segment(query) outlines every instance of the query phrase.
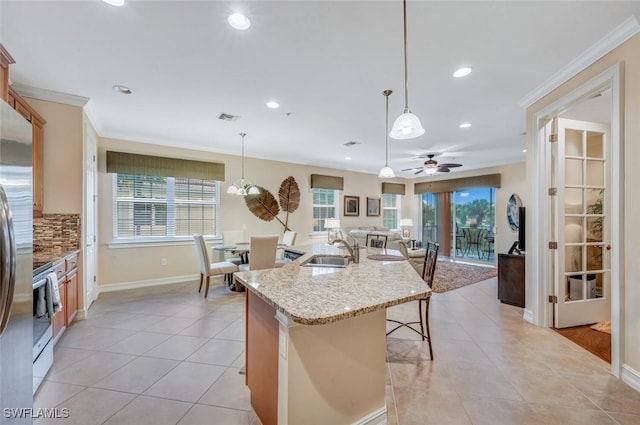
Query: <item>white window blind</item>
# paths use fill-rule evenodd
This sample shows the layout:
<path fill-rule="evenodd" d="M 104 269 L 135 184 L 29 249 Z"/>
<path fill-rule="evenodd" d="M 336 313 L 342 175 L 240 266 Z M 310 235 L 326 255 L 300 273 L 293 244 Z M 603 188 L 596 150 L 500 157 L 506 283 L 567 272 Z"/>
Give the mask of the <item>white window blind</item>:
<path fill-rule="evenodd" d="M 325 219 L 330 218 L 339 218 L 339 210 L 338 206 L 339 194 L 339 190 L 327 189 L 312 189 L 313 197 L 313 232 L 322 232 L 326 230 L 325 225 Z"/>
<path fill-rule="evenodd" d="M 127 174 L 114 174 L 114 206 L 113 223 L 114 239 L 165 239 L 191 237 L 194 233 L 212 236 L 218 234 L 219 188 L 219 181 L 177 177 L 148 176 Z"/>
<path fill-rule="evenodd" d="M 382 196 L 382 206 L 383 222 L 383 226 L 392 229 L 399 229 L 400 209 L 401 201 L 399 195 L 385 193 Z"/>

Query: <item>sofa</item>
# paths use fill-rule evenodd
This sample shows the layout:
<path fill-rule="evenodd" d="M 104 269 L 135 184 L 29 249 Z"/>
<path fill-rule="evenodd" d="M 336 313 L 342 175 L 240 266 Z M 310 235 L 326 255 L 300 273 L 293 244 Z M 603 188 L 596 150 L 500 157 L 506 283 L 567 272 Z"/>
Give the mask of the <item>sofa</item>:
<path fill-rule="evenodd" d="M 403 241 L 401 233 L 392 231 L 387 228 L 381 227 L 360 227 L 349 230 L 348 235 L 355 239 L 362 246 L 366 246 L 366 238 L 368 234 L 387 236 L 387 243 L 386 248 L 391 249 L 399 250 L 398 241 Z"/>

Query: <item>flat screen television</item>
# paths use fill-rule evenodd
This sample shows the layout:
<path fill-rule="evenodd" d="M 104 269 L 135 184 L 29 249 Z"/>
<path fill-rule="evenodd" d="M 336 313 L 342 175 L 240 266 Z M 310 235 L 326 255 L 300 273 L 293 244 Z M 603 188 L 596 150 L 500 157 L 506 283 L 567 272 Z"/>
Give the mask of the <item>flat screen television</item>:
<path fill-rule="evenodd" d="M 526 216 L 525 211 L 526 213 L 525 207 L 519 207 L 519 215 L 518 220 L 519 218 L 518 237 L 518 247 L 520 251 L 525 251 L 525 245 L 526 223 Z"/>

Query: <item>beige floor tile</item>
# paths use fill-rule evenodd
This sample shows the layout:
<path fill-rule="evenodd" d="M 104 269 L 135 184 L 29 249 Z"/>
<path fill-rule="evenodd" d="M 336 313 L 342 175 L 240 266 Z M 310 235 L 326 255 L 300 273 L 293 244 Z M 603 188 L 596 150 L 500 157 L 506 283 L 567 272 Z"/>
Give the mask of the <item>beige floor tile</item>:
<path fill-rule="evenodd" d="M 172 336 L 160 344 L 146 352 L 144 355 L 150 357 L 166 358 L 176 360 L 184 360 L 205 344 L 207 343 L 208 339 L 196 337 L 175 335 L 177 336 Z"/>
<path fill-rule="evenodd" d="M 552 371 L 544 371 L 533 369 L 501 368 L 502 373 L 506 378 L 518 391 L 527 402 L 532 403 L 548 405 L 559 405 L 566 408 L 583 409 L 595 409 L 598 407 L 561 376 Z"/>
<path fill-rule="evenodd" d="M 113 345 L 102 349 L 105 351 L 135 355 L 140 355 L 155 347 L 170 337 L 170 335 L 166 334 L 147 332 L 143 332 L 142 331 L 134 334 Z"/>
<path fill-rule="evenodd" d="M 65 383 L 88 386 L 93 384 L 131 361 L 136 357 L 133 356 L 115 353 L 97 352 L 96 354 L 79 361 L 61 371 L 50 372 L 47 379 L 56 382 Z"/>
<path fill-rule="evenodd" d="M 149 388 L 144 394 L 146 395 L 182 401 L 195 402 L 203 396 L 204 394 L 225 371 L 224 367 L 194 363 L 182 362 L 175 368 Z"/>
<path fill-rule="evenodd" d="M 85 389 L 87 387 L 81 386 L 54 382 L 45 380 L 41 385 L 34 397 L 34 408 L 52 408 L 57 406 Z"/>
<path fill-rule="evenodd" d="M 228 368 L 225 372 L 200 399 L 197 403 L 241 410 L 251 411 L 250 396 L 250 392 L 248 388 L 245 384 L 245 376 L 239 374 L 239 369 L 233 368 Z"/>
<path fill-rule="evenodd" d="M 201 425 L 215 423 L 227 425 L 253 425 L 255 416 L 252 412 L 222 408 L 198 404 L 195 404 L 182 419 L 177 425 Z M 215 418 L 215 422 L 213 422 L 213 418 Z"/>
<path fill-rule="evenodd" d="M 405 387 L 394 389 L 399 425 L 420 424 L 459 425 L 470 425 L 472 424 L 463 407 L 462 400 L 455 394 L 442 394 L 430 391 L 426 391 L 419 387 Z"/>
<path fill-rule="evenodd" d="M 245 341 L 245 328 L 244 323 L 240 323 L 236 321 L 220 332 L 215 337 L 219 339 L 223 339 L 239 341 Z"/>
<path fill-rule="evenodd" d="M 230 319 L 213 319 L 207 316 L 207 318 L 198 320 L 194 323 L 181 331 L 180 335 L 194 336 L 201 337 L 212 338 L 228 327 L 234 322 Z"/>
<path fill-rule="evenodd" d="M 621 425 L 640 425 L 640 415 L 633 415 L 620 413 L 608 412 L 608 415 L 618 422 Z"/>
<path fill-rule="evenodd" d="M 179 362 L 174 360 L 145 357 L 139 357 L 94 384 L 93 387 L 108 389 L 139 394 L 143 392 L 178 365 Z"/>
<path fill-rule="evenodd" d="M 394 393 L 393 385 L 386 385 L 385 392 L 385 399 L 387 411 L 387 425 L 399 425 Z"/>
<path fill-rule="evenodd" d="M 186 328 L 194 323 L 197 319 L 192 318 L 178 317 L 167 317 L 146 327 L 146 331 L 150 332 L 154 332 L 170 334 L 177 334 Z"/>
<path fill-rule="evenodd" d="M 216 339 L 212 339 L 186 359 L 191 362 L 204 363 L 223 366 L 230 366 L 244 350 L 245 346 L 244 342 Z"/>
<path fill-rule="evenodd" d="M 587 375 L 571 375 L 563 374 L 565 379 L 581 391 L 603 410 L 610 412 L 623 413 L 635 415 L 640 415 L 640 393 L 634 390 L 626 384 L 610 375 L 591 376 Z"/>
<path fill-rule="evenodd" d="M 66 330 L 64 335 L 57 344 L 62 347 L 95 350 L 99 350 L 114 344 L 134 334 L 135 331 L 122 329 L 100 328 L 89 328 L 91 327 L 77 328 L 72 327 Z"/>
<path fill-rule="evenodd" d="M 75 425 L 99 425 L 101 424 L 135 398 L 135 395 L 118 392 L 89 388 L 72 397 L 61 405 L 62 408 L 67 408 L 69 413 L 69 418 L 49 419 L 40 419 L 34 422 L 36 425 L 54 424 Z"/>
<path fill-rule="evenodd" d="M 546 425 L 567 425 L 574 424 L 579 425 L 586 424 L 609 425 L 617 425 L 617 422 L 604 412 L 594 406 L 591 408 L 581 408 L 566 406 L 552 406 L 547 404 L 541 405 L 529 404 L 532 409 L 543 422 Z"/>
<path fill-rule="evenodd" d="M 451 382 L 459 395 L 515 400 L 524 400 L 515 388 L 495 366 L 475 363 L 449 362 L 448 367 Z"/>
<path fill-rule="evenodd" d="M 447 339 L 443 340 L 438 340 L 438 344 L 433 347 L 435 360 L 459 362 L 472 362 L 477 363 L 490 364 L 491 362 L 475 341 L 465 340 L 454 340 Z"/>
<path fill-rule="evenodd" d="M 230 366 L 236 368 L 241 368 L 245 366 L 246 358 L 244 350 L 243 351 L 234 361 Z"/>
<path fill-rule="evenodd" d="M 419 364 L 403 363 L 389 363 L 389 380 L 391 385 L 395 388 L 420 388 L 426 391 L 448 394 L 455 394 L 448 369 L 445 363 L 427 361 Z"/>
<path fill-rule="evenodd" d="M 188 403 L 145 396 L 139 396 L 125 407 L 104 423 L 107 425 L 175 425 L 193 405 Z"/>
<path fill-rule="evenodd" d="M 464 408 L 474 425 L 548 425 L 534 411 L 529 404 L 523 401 L 488 398 L 463 398 L 463 404 Z"/>
<path fill-rule="evenodd" d="M 400 339 L 392 337 L 387 337 L 387 361 L 390 363 L 413 364 L 422 364 L 423 362 L 430 361 L 430 356 L 428 342 L 419 340 L 412 340 Z M 434 348 L 434 357 L 438 355 Z"/>
<path fill-rule="evenodd" d="M 76 364 L 79 361 L 84 359 L 97 353 L 97 351 L 95 351 L 63 347 L 58 344 L 54 349 L 54 363 L 51 368 L 50 373 L 56 371 L 60 371 L 68 367 L 68 366 Z"/>

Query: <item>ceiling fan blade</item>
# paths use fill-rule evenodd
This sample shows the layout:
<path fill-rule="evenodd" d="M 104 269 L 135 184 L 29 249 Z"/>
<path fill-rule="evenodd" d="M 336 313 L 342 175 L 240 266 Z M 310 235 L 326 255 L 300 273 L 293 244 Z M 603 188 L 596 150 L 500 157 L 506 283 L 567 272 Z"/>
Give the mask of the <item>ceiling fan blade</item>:
<path fill-rule="evenodd" d="M 412 171 L 417 170 L 423 168 L 421 167 L 412 167 L 414 168 L 409 168 L 401 170 L 402 171 Z"/>
<path fill-rule="evenodd" d="M 415 175 L 419 174 L 425 171 L 423 170 L 425 169 L 420 168 L 422 169 L 420 169 L 416 172 L 413 174 Z"/>
<path fill-rule="evenodd" d="M 445 163 L 443 164 L 439 164 L 439 167 L 449 168 L 453 168 L 462 166 L 462 164 L 449 163 Z"/>
<path fill-rule="evenodd" d="M 441 166 L 437 168 L 437 172 L 441 172 L 446 173 L 450 172 L 450 169 L 446 167 Z"/>

